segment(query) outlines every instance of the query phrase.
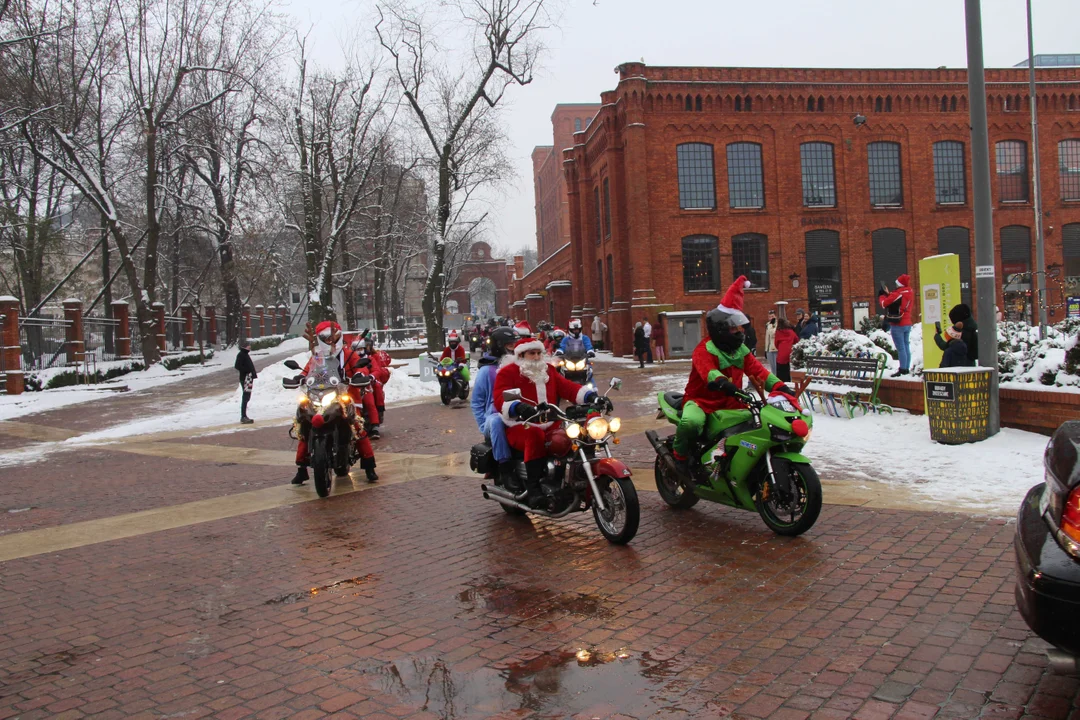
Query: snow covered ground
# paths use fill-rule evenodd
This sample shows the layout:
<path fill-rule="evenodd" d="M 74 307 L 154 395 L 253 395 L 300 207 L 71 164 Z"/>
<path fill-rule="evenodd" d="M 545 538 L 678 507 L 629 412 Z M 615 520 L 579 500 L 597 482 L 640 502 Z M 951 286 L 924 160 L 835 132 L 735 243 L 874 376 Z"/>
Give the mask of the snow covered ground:
<path fill-rule="evenodd" d="M 812 438 L 805 451 L 822 477 L 849 480 L 856 483 L 860 480 L 902 486 L 934 501 L 966 511 L 1002 517 L 1014 517 L 1027 490 L 1042 481 L 1042 457 L 1048 438 L 1042 435 L 1007 428 L 984 442 L 959 445 L 943 445 L 931 441 L 928 418 L 899 411 L 893 415 L 870 415 L 847 419 L 814 414 Z M 651 392 L 634 401 L 635 408 L 643 412 L 656 407 L 655 394 L 661 391 L 682 391 L 686 381 L 685 373 L 648 377 Z"/>

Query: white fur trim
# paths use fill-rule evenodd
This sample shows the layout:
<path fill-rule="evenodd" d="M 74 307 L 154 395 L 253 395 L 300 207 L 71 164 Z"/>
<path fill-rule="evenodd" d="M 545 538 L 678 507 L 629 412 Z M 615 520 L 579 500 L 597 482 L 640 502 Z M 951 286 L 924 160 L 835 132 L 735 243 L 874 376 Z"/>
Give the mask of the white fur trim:
<path fill-rule="evenodd" d="M 752 284 L 751 283 L 751 282 L 747 280 L 748 281 L 744 281 L 743 287 L 746 288 L 750 288 Z"/>
<path fill-rule="evenodd" d="M 545 349 L 544 345 L 539 339 L 533 339 L 526 342 L 520 342 L 514 346 L 514 352 L 515 356 L 520 356 L 528 351 L 535 350 L 544 353 Z"/>
<path fill-rule="evenodd" d="M 575 398 L 575 404 L 579 405 L 584 403 L 586 396 L 591 392 L 593 392 L 593 390 L 587 386 L 582 386 L 578 392 Z"/>

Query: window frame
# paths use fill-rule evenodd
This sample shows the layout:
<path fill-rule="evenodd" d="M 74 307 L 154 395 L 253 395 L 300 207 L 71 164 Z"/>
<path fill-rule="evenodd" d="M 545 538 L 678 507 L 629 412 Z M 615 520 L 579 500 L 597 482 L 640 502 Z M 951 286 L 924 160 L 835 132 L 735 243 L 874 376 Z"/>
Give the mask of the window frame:
<path fill-rule="evenodd" d="M 770 279 L 768 249 L 768 236 L 762 233 L 746 232 L 731 236 L 732 250 L 731 254 L 733 278 L 745 275 L 752 283 L 750 290 L 768 291 L 770 287 Z M 761 245 L 752 252 L 745 248 L 739 250 L 737 246 L 744 242 L 757 242 Z M 755 254 L 761 265 L 758 272 L 753 272 L 750 260 Z M 744 256 L 740 263 L 740 253 Z"/>
<path fill-rule="evenodd" d="M 601 214 L 600 201 L 600 190 L 599 186 L 594 186 L 593 190 L 594 218 L 595 230 L 594 234 L 595 238 L 595 242 L 598 246 L 602 240 Z"/>
<path fill-rule="evenodd" d="M 680 209 L 686 211 L 717 211 L 715 163 L 715 147 L 710 143 L 693 141 L 676 145 L 676 167 Z M 691 155 L 692 149 L 702 150 L 708 148 L 706 169 L 706 156 L 704 152 L 696 156 Z M 707 200 L 711 201 L 709 205 L 691 204 Z M 698 165 L 690 164 L 697 161 Z"/>
<path fill-rule="evenodd" d="M 680 244 L 683 282 L 683 291 L 685 295 L 715 293 L 720 292 L 721 284 L 721 276 L 719 262 L 719 238 L 713 235 L 705 234 L 695 234 L 682 237 Z M 696 258 L 692 255 L 688 258 L 688 253 L 709 253 L 708 258 L 702 258 L 712 266 L 707 270 L 711 275 L 711 287 L 690 287 L 690 280 L 693 275 L 688 275 L 689 267 L 688 259 L 693 262 Z M 696 242 L 700 247 L 695 248 L 687 246 Z M 712 245 L 708 248 L 704 247 L 707 243 Z"/>
<path fill-rule="evenodd" d="M 725 151 L 727 166 L 728 192 L 729 205 L 730 209 L 759 210 L 766 208 L 762 144 L 754 141 L 738 141 L 727 144 Z M 755 194 L 753 186 L 755 181 L 758 204 L 736 204 L 736 195 L 752 202 Z M 756 178 L 753 164 L 755 150 L 756 152 Z M 750 151 L 743 156 L 742 151 Z M 736 154 L 733 158 L 733 148 Z M 736 188 L 741 188 L 737 194 Z"/>
<path fill-rule="evenodd" d="M 965 143 L 957 140 L 940 140 L 932 143 L 932 156 L 934 175 L 935 203 L 940 206 L 963 206 L 967 204 L 966 184 L 967 180 Z M 959 185 L 961 200 L 942 200 L 942 190 L 955 189 L 955 184 L 948 187 L 941 187 L 943 181 L 956 180 L 956 173 L 959 169 Z M 955 147 L 959 147 L 959 166 L 946 164 L 950 162 L 955 163 L 957 159 L 955 152 Z M 938 154 L 941 147 L 942 153 Z"/>
<path fill-rule="evenodd" d="M 902 156 L 902 147 L 900 142 L 889 140 L 881 140 L 867 143 L 867 151 L 868 185 L 870 204 L 872 208 L 892 209 L 904 207 Z M 895 178 L 887 177 L 892 173 L 880 165 L 875 169 L 875 160 L 879 163 L 894 159 L 881 154 L 886 149 L 895 150 Z M 896 194 L 891 197 L 898 197 L 898 201 L 875 201 L 875 194 L 879 195 L 891 191 Z"/>
<path fill-rule="evenodd" d="M 1064 138 L 1058 142 L 1058 177 L 1060 197 L 1063 202 L 1071 203 L 1080 202 L 1080 138 Z M 1069 196 L 1066 191 L 1066 187 L 1071 185 L 1076 186 L 1076 194 Z M 1075 175 L 1071 183 L 1069 178 L 1065 172 L 1070 169 L 1070 161 Z"/>
<path fill-rule="evenodd" d="M 804 208 L 837 208 L 837 203 L 835 160 L 835 149 L 833 143 L 819 140 L 812 140 L 800 143 L 800 165 L 802 188 L 802 204 Z M 825 159 L 809 155 L 805 152 L 813 149 L 808 146 L 819 146 L 828 149 L 828 161 L 831 186 L 832 204 L 817 203 L 811 204 L 807 202 L 807 183 L 808 177 L 812 180 L 819 176 L 808 175 L 808 170 L 815 171 L 820 165 L 815 161 Z"/>
<path fill-rule="evenodd" d="M 611 226 L 610 184 L 608 177 L 604 177 L 602 183 L 603 219 L 604 223 L 603 228 L 605 238 L 610 238 L 612 233 Z"/>
<path fill-rule="evenodd" d="M 1029 204 L 1031 200 L 1031 192 L 1030 161 L 1028 143 L 1023 140 L 1013 138 L 996 141 L 994 146 L 995 168 L 995 176 L 997 184 L 998 200 L 1000 204 L 1016 205 Z M 1010 148 L 1022 148 L 1023 156 L 1022 173 L 1012 173 L 1002 172 L 1002 150 Z M 1017 183 L 1023 190 L 1023 199 L 1006 198 L 1004 188 Z M 1018 174 L 1023 174 L 1021 183 L 1006 182 L 1006 179 Z"/>

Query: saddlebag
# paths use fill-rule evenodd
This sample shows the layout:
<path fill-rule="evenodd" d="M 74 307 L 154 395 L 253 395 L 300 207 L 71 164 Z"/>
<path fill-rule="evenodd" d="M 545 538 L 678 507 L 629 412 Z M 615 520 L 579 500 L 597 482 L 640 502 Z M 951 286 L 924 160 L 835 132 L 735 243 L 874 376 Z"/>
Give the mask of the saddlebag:
<path fill-rule="evenodd" d="M 470 453 L 470 467 L 473 472 L 484 474 L 495 471 L 495 463 L 493 453 L 490 445 L 486 443 L 481 443 L 476 445 L 472 446 Z"/>

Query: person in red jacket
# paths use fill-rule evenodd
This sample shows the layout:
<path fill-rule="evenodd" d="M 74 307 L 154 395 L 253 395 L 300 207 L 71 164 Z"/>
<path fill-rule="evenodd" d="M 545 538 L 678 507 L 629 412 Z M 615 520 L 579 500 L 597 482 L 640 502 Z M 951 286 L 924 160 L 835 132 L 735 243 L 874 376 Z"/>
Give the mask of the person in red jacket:
<path fill-rule="evenodd" d="M 544 344 L 538 338 L 523 338 L 514 345 L 514 361 L 502 365 L 496 375 L 492 395 L 493 403 L 507 428 L 506 435 L 511 447 L 523 453 L 527 472 L 528 503 L 537 508 L 544 502 L 540 483 L 546 469 L 547 453 L 546 444 L 561 427 L 559 422 L 532 422 L 540 412 L 536 406 L 543 403 L 555 405 L 562 399 L 575 404 L 595 401 L 599 395 L 592 388 L 578 384 L 566 379 L 544 360 Z M 504 392 L 514 389 L 520 390 L 523 401 L 505 401 Z"/>
<path fill-rule="evenodd" d="M 798 342 L 799 338 L 790 322 L 785 318 L 779 318 L 776 322 L 776 330 L 774 334 L 773 344 L 776 348 L 776 374 L 780 380 L 791 383 L 790 368 L 790 359 L 793 346 Z"/>
<path fill-rule="evenodd" d="M 745 374 L 763 383 L 770 392 L 780 391 L 792 395 L 793 391 L 759 362 L 749 351 L 744 342 L 742 327 L 750 322 L 742 311 L 744 288 L 750 285 L 745 276 L 740 276 L 729 288 L 720 305 L 706 314 L 707 338 L 701 341 L 692 354 L 692 370 L 685 389 L 682 409 L 673 444 L 673 455 L 684 475 L 689 476 L 688 462 L 691 449 L 704 428 L 707 416 L 718 411 L 744 409 L 745 405 L 733 395 L 742 388 Z"/>
<path fill-rule="evenodd" d="M 372 376 L 373 380 L 370 393 L 371 400 L 376 412 L 371 415 L 371 435 L 374 440 L 380 437 L 378 426 L 384 422 L 385 414 L 385 395 L 384 386 L 388 382 L 391 372 L 389 366 L 389 355 L 384 351 L 374 349 L 374 340 L 366 333 L 353 342 L 352 347 L 360 359 L 359 364 L 363 372 Z"/>
<path fill-rule="evenodd" d="M 349 348 L 344 347 L 341 328 L 335 321 L 324 321 L 311 330 L 310 323 L 305 334 L 311 347 L 312 355 L 298 377 L 303 378 L 314 368 L 317 354 L 325 359 L 336 372 L 340 380 L 347 383 L 352 376 L 363 371 L 359 366 L 359 356 Z M 378 481 L 373 449 L 362 421 L 354 427 L 356 449 L 361 458 L 360 466 L 364 469 L 369 482 Z M 291 482 L 297 486 L 308 479 L 307 467 L 309 463 L 306 435 L 307 428 L 301 428 L 295 460 L 298 469 Z M 348 392 L 354 403 L 363 405 L 363 389 L 348 386 Z"/>
<path fill-rule="evenodd" d="M 907 375 L 910 373 L 910 334 L 912 323 L 912 312 L 914 305 L 914 292 L 910 285 L 910 276 L 906 273 L 900 275 L 896 281 L 897 289 L 889 293 L 883 282 L 879 294 L 879 302 L 882 308 L 886 310 L 886 318 L 890 326 L 890 333 L 897 349 L 900 368 L 892 377 Z"/>
<path fill-rule="evenodd" d="M 464 348 L 460 342 L 460 336 L 456 330 L 450 330 L 447 340 L 448 344 L 444 349 L 439 360 L 451 359 L 452 361 L 461 365 L 461 373 L 464 380 L 469 383 L 470 378 L 468 356 Z"/>

